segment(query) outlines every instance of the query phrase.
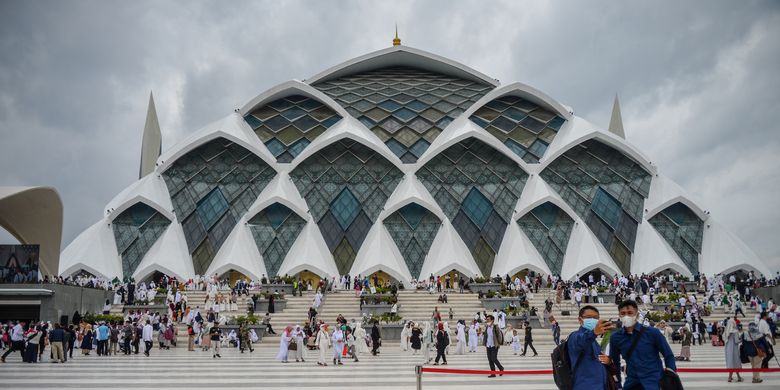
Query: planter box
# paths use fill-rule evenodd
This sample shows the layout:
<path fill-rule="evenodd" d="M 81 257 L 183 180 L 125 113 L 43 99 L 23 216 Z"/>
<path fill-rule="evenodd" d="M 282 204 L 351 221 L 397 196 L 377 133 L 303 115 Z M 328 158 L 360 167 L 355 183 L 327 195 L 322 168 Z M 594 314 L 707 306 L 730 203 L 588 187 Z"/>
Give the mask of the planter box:
<path fill-rule="evenodd" d="M 293 284 L 265 284 L 258 290 L 264 292 L 277 292 L 283 294 L 292 294 L 293 290 Z"/>
<path fill-rule="evenodd" d="M 264 299 L 258 299 L 254 307 L 254 312 L 260 314 L 264 315 L 268 310 L 268 300 Z M 283 299 L 274 299 L 274 305 L 275 313 L 283 311 L 286 307 L 287 300 Z"/>
<path fill-rule="evenodd" d="M 507 324 L 519 329 L 524 320 L 523 321 L 523 317 L 517 316 L 507 316 L 506 319 Z M 530 323 L 532 328 L 537 329 L 542 329 L 542 325 L 539 316 L 528 316 L 528 320 Z"/>
<path fill-rule="evenodd" d="M 501 290 L 503 284 L 499 283 L 471 283 L 468 288 L 471 291 L 475 293 L 480 293 L 478 292 L 486 293 L 490 291 L 496 292 Z"/>
<path fill-rule="evenodd" d="M 603 293 L 599 292 L 597 298 L 597 302 L 595 303 L 598 303 L 598 299 L 603 299 L 604 304 L 605 303 L 615 303 L 615 299 L 616 295 L 615 293 L 611 293 L 605 292 Z"/>
<path fill-rule="evenodd" d="M 257 324 L 255 325 L 249 325 L 248 328 L 250 329 L 254 329 L 258 337 L 258 341 L 254 343 L 256 344 L 262 342 L 262 341 L 266 328 L 263 324 Z M 238 334 L 239 325 L 221 325 L 220 328 L 223 332 L 223 337 L 226 337 L 231 330 L 235 330 Z"/>
<path fill-rule="evenodd" d="M 404 325 L 400 324 L 388 324 L 380 323 L 378 325 L 383 343 L 400 343 L 400 336 Z M 364 326 L 368 335 L 370 336 L 371 330 L 371 326 Z"/>
<path fill-rule="evenodd" d="M 373 316 L 377 316 L 381 315 L 385 313 L 390 313 L 392 305 L 383 303 L 381 304 L 364 304 L 362 307 L 361 313 L 365 315 L 365 314 L 369 314 Z"/>
<path fill-rule="evenodd" d="M 131 310 L 135 311 L 140 310 L 144 312 L 148 310 L 153 313 L 155 312 L 159 312 L 162 314 L 167 312 L 169 308 L 167 305 L 161 304 L 155 305 L 123 305 L 123 312 L 125 313 Z"/>
<path fill-rule="evenodd" d="M 510 303 L 514 302 L 516 306 L 520 306 L 520 300 L 516 297 L 509 297 L 507 298 L 485 298 L 481 299 L 482 304 L 485 309 L 489 312 L 495 309 L 500 311 L 507 307 Z"/>

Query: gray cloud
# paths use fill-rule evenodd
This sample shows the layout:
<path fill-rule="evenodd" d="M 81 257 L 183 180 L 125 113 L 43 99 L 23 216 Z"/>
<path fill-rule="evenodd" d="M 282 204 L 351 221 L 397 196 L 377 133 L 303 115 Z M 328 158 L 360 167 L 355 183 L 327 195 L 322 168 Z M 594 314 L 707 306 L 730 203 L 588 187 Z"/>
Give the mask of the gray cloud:
<path fill-rule="evenodd" d="M 702 204 L 776 269 L 780 267 L 777 195 L 780 190 L 780 134 L 774 112 L 780 105 L 780 78 L 775 74 L 780 60 L 780 5 L 772 1 L 726 2 L 540 2 L 424 1 L 376 2 L 356 1 L 316 2 L 143 2 L 94 1 L 48 2 L 0 1 L 0 158 L 1 185 L 55 185 L 65 204 L 64 245 L 100 217 L 105 203 L 136 179 L 142 130 L 149 90 L 154 90 L 166 148 L 204 125 L 223 116 L 271 86 L 292 78 L 303 79 L 342 61 L 389 45 L 394 23 L 398 23 L 403 43 L 460 61 L 504 82 L 520 81 L 539 88 L 598 125 L 607 125 L 613 94 L 620 93 L 627 136 L 667 174 L 701 200 Z"/>

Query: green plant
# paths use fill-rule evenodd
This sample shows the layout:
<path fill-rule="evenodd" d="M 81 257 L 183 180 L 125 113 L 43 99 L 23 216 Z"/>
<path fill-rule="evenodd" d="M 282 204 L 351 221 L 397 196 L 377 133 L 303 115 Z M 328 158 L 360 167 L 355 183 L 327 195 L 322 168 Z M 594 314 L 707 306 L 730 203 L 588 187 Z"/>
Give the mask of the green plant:
<path fill-rule="evenodd" d="M 491 283 L 491 282 L 490 278 L 486 277 L 479 276 L 474 278 L 474 283 Z"/>
<path fill-rule="evenodd" d="M 122 315 L 104 314 L 100 314 L 86 313 L 82 318 L 85 322 L 92 323 L 96 323 L 101 321 L 105 321 L 107 323 L 113 322 L 120 323 L 124 323 L 124 318 Z"/>
<path fill-rule="evenodd" d="M 383 303 L 391 305 L 397 303 L 398 297 L 390 295 L 368 295 L 364 297 L 364 303 L 369 304 L 378 304 Z"/>
<path fill-rule="evenodd" d="M 486 298 L 494 298 L 496 295 L 496 293 L 492 291 L 488 291 L 485 295 Z"/>
<path fill-rule="evenodd" d="M 679 322 L 683 320 L 683 315 L 677 312 L 671 313 L 661 312 L 655 311 L 651 311 L 644 315 L 649 320 L 654 322 L 658 322 L 662 320 L 668 322 Z"/>
<path fill-rule="evenodd" d="M 396 313 L 384 313 L 377 317 L 378 321 L 380 321 L 386 323 L 396 323 L 401 321 L 402 317 Z"/>
<path fill-rule="evenodd" d="M 253 314 L 251 314 L 244 316 L 245 315 L 240 315 L 233 318 L 229 323 L 231 324 L 235 324 L 239 325 L 242 323 L 246 323 L 252 325 L 256 325 L 260 320 L 258 317 Z"/>

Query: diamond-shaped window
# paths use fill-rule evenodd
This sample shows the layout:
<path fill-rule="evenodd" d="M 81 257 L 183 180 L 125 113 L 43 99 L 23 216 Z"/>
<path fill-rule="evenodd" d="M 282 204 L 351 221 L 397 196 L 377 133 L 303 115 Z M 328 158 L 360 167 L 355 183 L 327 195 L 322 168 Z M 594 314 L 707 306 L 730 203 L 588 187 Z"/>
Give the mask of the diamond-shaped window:
<path fill-rule="evenodd" d="M 354 195 L 346 188 L 334 199 L 331 205 L 332 212 L 342 229 L 346 230 L 351 224 L 360 212 L 360 203 Z"/>
<path fill-rule="evenodd" d="M 483 228 L 488 219 L 493 208 L 491 203 L 480 191 L 473 187 L 464 200 L 462 206 L 463 210 L 466 214 L 480 229 Z"/>

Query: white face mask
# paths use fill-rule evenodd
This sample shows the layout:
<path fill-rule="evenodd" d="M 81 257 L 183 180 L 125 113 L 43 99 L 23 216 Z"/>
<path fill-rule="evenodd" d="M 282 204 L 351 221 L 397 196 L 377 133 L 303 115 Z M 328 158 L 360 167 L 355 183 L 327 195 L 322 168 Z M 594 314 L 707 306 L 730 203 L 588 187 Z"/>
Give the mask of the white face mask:
<path fill-rule="evenodd" d="M 635 325 L 637 321 L 635 316 L 630 316 L 626 315 L 621 317 L 621 322 L 624 327 L 631 327 Z"/>

